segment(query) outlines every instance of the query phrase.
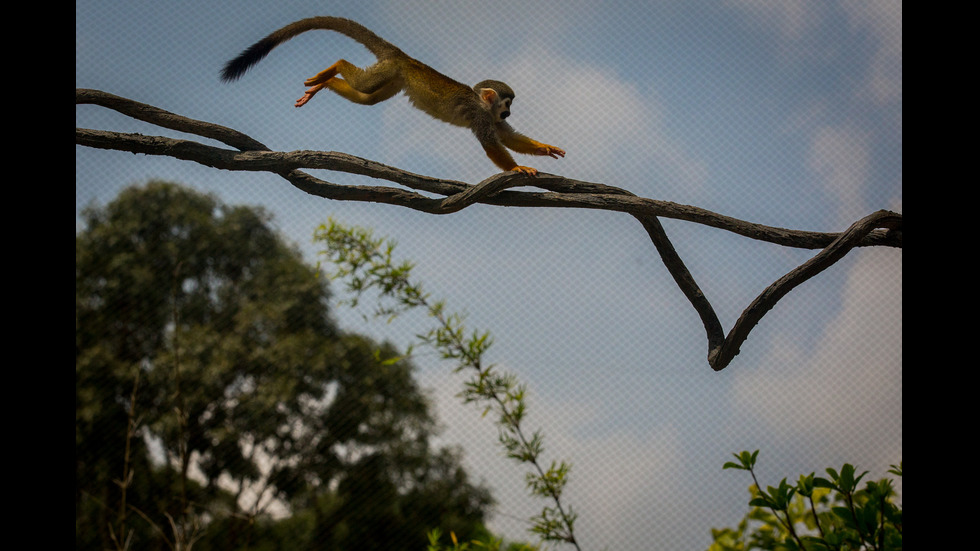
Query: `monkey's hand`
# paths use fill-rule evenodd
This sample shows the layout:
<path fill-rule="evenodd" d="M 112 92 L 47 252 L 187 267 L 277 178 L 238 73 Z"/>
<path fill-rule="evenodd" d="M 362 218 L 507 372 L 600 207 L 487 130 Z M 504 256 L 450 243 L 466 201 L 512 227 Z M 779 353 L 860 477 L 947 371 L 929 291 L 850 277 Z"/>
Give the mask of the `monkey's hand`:
<path fill-rule="evenodd" d="M 562 149 L 551 145 L 543 144 L 538 147 L 536 154 L 543 156 L 549 156 L 553 158 L 565 157 L 565 151 Z"/>

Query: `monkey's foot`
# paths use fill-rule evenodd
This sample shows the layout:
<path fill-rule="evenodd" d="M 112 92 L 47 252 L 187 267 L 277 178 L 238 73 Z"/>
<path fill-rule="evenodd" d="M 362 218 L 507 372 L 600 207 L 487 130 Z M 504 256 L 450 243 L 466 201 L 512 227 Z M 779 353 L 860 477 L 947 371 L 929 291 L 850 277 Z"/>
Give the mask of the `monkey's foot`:
<path fill-rule="evenodd" d="M 316 93 L 322 89 L 323 85 L 321 84 L 310 88 L 305 92 L 304 96 L 297 100 L 294 107 L 301 107 L 311 100 Z"/>
<path fill-rule="evenodd" d="M 522 173 L 531 176 L 537 176 L 538 171 L 534 168 L 523 166 L 515 166 L 512 170 L 516 172 Z"/>
<path fill-rule="evenodd" d="M 303 85 L 310 86 L 322 85 L 338 74 L 339 61 L 330 67 L 320 72 L 316 75 L 307 79 Z"/>

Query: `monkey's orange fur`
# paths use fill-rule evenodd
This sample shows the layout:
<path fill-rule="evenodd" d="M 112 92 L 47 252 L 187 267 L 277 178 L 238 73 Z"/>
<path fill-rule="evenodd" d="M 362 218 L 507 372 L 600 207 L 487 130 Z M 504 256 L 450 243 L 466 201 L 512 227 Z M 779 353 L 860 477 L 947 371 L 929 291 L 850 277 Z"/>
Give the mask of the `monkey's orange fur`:
<path fill-rule="evenodd" d="M 532 176 L 537 174 L 536 169 L 518 165 L 506 148 L 520 153 L 558 158 L 566 154 L 561 148 L 541 143 L 517 132 L 504 120 L 510 115 L 510 106 L 515 96 L 513 90 L 503 82 L 486 80 L 471 88 L 448 77 L 412 58 L 359 23 L 343 18 L 324 16 L 300 20 L 281 28 L 248 48 L 224 67 L 222 74 L 224 81 L 237 79 L 278 45 L 303 32 L 316 29 L 332 30 L 344 34 L 365 45 L 378 59 L 373 66 L 362 69 L 342 59 L 304 82 L 308 88 L 303 96 L 296 101 L 296 108 L 305 105 L 324 87 L 357 104 L 373 105 L 391 98 L 400 91 L 404 91 L 413 105 L 437 119 L 456 125 L 470 128 L 491 160 L 503 170 L 521 172 Z"/>

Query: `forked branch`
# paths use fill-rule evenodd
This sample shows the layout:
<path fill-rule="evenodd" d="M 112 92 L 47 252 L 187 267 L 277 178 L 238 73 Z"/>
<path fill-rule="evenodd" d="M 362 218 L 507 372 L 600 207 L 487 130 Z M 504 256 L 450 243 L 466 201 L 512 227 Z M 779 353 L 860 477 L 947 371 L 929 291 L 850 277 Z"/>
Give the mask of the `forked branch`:
<path fill-rule="evenodd" d="M 785 229 L 746 222 L 700 208 L 639 197 L 623 189 L 541 173 L 536 178 L 512 172 L 497 174 L 476 185 L 422 176 L 343 153 L 312 151 L 276 152 L 241 132 L 214 124 L 191 119 L 97 90 L 76 89 L 76 104 L 96 104 L 155 125 L 212 139 L 235 149 L 225 149 L 188 140 L 76 128 L 76 145 L 172 157 L 226 170 L 274 172 L 307 193 L 333 200 L 387 203 L 435 214 L 451 214 L 475 203 L 505 206 L 596 209 L 624 212 L 637 218 L 649 235 L 671 275 L 699 315 L 707 333 L 709 366 L 720 371 L 730 363 L 753 327 L 790 290 L 834 264 L 855 247 L 873 246 L 902 247 L 902 214 L 878 210 L 858 221 L 843 233 L 825 233 Z M 754 239 L 794 248 L 822 249 L 817 255 L 773 283 L 749 305 L 727 335 L 710 304 L 670 242 L 658 217 L 690 221 L 728 231 Z M 323 169 L 361 175 L 398 184 L 405 187 L 339 185 L 310 175 L 300 169 Z M 516 191 L 508 188 L 531 185 L 546 192 Z"/>

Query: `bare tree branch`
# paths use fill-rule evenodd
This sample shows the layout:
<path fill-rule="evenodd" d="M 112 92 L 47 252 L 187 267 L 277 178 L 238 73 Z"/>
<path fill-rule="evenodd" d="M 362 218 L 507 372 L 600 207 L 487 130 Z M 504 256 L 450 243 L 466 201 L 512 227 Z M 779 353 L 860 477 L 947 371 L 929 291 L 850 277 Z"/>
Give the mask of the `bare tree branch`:
<path fill-rule="evenodd" d="M 504 206 L 595 209 L 623 212 L 631 215 L 642 223 L 671 275 L 701 318 L 707 337 L 709 366 L 720 371 L 730 363 L 753 327 L 790 290 L 835 263 L 855 247 L 880 246 L 902 248 L 902 215 L 882 210 L 864 217 L 842 233 L 827 233 L 787 229 L 751 223 L 692 206 L 639 197 L 623 189 L 541 173 L 536 178 L 514 172 L 497 174 L 475 185 L 419 175 L 343 153 L 314 151 L 276 152 L 243 133 L 225 127 L 180 116 L 155 107 L 96 90 L 76 89 L 76 104 L 96 104 L 159 126 L 215 140 L 235 149 L 225 149 L 188 140 L 76 128 L 76 145 L 172 157 L 224 170 L 274 172 L 307 193 L 332 200 L 372 202 L 398 205 L 433 214 L 450 214 L 476 203 Z M 758 240 L 794 248 L 822 249 L 818 254 L 772 284 L 750 304 L 726 336 L 714 310 L 670 242 L 658 217 L 694 222 Z M 322 169 L 366 176 L 395 183 L 405 187 L 340 185 L 312 176 L 300 169 Z M 515 191 L 508 188 L 531 185 L 546 192 Z"/>

